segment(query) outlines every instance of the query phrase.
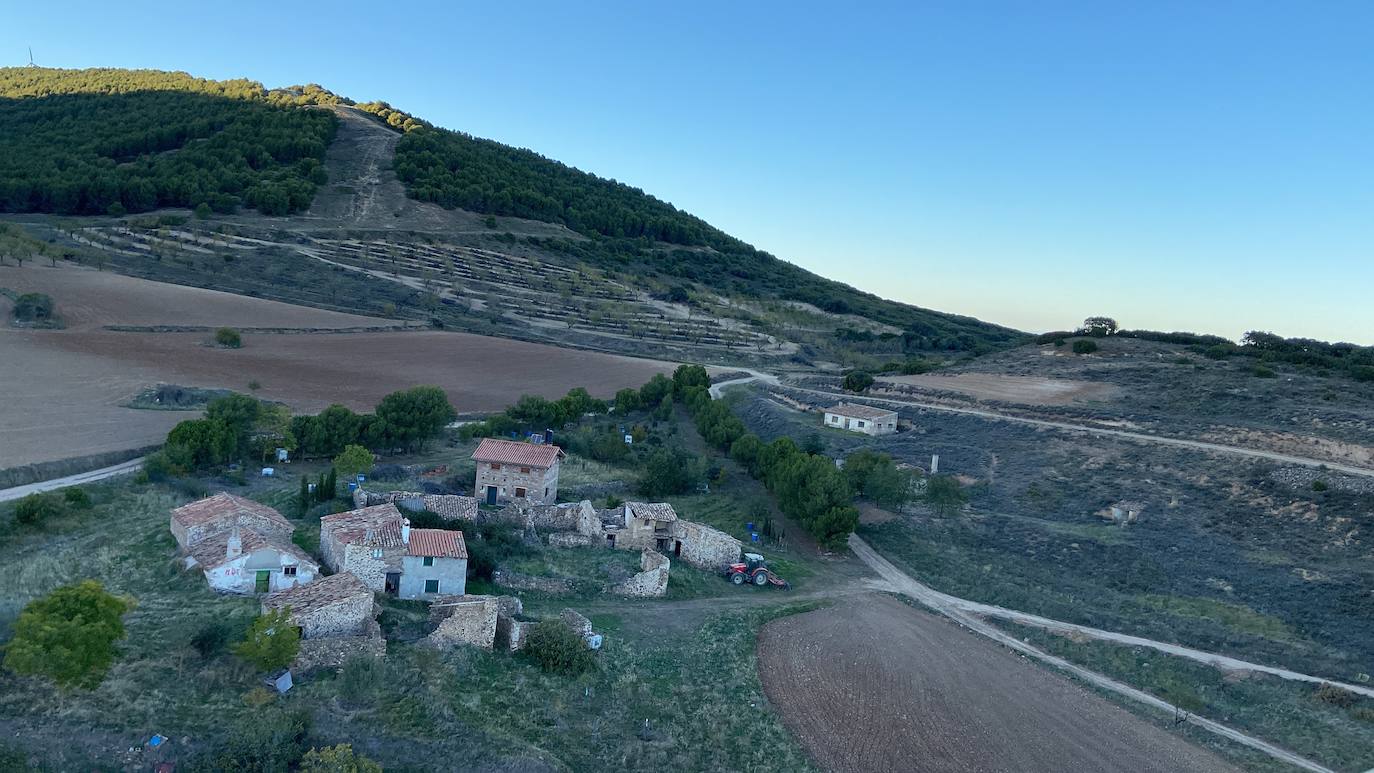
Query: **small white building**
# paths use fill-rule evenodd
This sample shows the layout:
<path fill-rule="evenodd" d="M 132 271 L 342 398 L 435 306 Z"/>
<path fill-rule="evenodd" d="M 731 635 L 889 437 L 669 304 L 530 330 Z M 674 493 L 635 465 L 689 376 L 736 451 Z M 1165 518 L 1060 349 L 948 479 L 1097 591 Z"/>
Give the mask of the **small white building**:
<path fill-rule="evenodd" d="M 402 559 L 402 571 L 398 596 L 403 599 L 432 600 L 440 595 L 463 595 L 465 591 L 467 560 L 468 556 L 463 535 L 459 530 L 415 529 L 405 526 L 403 530 L 406 551 Z"/>
<path fill-rule="evenodd" d="M 200 568 L 211 588 L 219 592 L 244 594 L 277 592 L 313 582 L 318 574 L 319 566 L 309 555 L 292 543 L 236 526 L 230 530 L 207 538 L 191 546 L 185 559 L 186 568 Z"/>
<path fill-rule="evenodd" d="M 825 410 L 824 418 L 825 426 L 873 435 L 896 433 L 898 420 L 896 411 L 871 407 L 866 405 L 841 403 Z"/>

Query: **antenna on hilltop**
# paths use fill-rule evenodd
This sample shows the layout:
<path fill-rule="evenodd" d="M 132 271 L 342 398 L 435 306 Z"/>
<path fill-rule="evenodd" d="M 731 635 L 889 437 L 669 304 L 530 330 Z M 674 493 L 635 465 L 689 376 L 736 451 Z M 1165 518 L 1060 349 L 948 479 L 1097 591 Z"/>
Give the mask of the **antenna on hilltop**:
<path fill-rule="evenodd" d="M 32 67 L 36 66 L 33 57 L 32 50 L 31 46 L 28 47 L 29 59 L 28 66 Z"/>

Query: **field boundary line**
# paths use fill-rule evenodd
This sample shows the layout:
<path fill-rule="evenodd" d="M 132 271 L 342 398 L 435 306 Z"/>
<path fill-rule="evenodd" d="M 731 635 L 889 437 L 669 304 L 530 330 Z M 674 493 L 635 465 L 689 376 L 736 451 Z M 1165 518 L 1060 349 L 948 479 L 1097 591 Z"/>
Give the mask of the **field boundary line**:
<path fill-rule="evenodd" d="M 962 605 L 985 606 L 940 593 L 915 580 L 879 554 L 858 535 L 850 535 L 849 546 L 857 556 L 901 593 L 972 631 L 1017 651 L 1072 674 L 1088 683 L 1164 712 L 1177 715 L 1177 707 L 1151 694 L 1048 653 L 1022 641 L 978 618 Z M 1303 769 L 1320 773 L 1335 773 L 1330 769 L 1297 754 L 1210 719 L 1187 713 L 1182 719 L 1203 729 Z"/>

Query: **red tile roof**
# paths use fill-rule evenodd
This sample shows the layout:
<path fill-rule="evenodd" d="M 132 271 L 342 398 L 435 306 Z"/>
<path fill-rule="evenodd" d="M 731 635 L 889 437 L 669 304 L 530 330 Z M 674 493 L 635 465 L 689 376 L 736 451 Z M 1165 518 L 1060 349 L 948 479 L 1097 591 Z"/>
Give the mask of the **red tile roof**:
<path fill-rule="evenodd" d="M 464 559 L 468 557 L 462 532 L 451 530 L 429 529 L 410 529 L 407 555 L 423 557 L 439 557 Z"/>
<path fill-rule="evenodd" d="M 225 492 L 213 496 L 193 502 L 172 511 L 173 520 L 185 527 L 207 524 L 223 518 L 249 516 L 264 520 L 293 532 L 295 527 L 277 511 L 269 506 Z"/>
<path fill-rule="evenodd" d="M 555 445 L 529 443 L 492 438 L 484 438 L 470 458 L 478 461 L 546 468 L 551 467 L 559 457 L 563 455 L 562 449 Z"/>
<path fill-rule="evenodd" d="M 294 557 L 299 564 L 309 566 L 318 571 L 319 564 L 316 560 L 293 543 L 268 535 L 263 535 L 249 529 L 238 529 L 240 540 L 240 555 L 247 555 L 262 549 L 269 549 Z M 234 532 L 232 530 L 219 533 L 190 546 L 188 553 L 202 570 L 212 570 L 232 560 L 227 554 L 228 546 Z"/>

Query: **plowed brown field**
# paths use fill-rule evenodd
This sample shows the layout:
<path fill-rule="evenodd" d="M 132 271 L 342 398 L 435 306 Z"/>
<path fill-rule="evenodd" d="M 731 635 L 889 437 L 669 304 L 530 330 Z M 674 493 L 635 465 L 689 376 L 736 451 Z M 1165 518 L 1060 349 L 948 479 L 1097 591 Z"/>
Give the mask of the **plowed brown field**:
<path fill-rule="evenodd" d="M 821 767 L 831 771 L 1029 771 L 1062 772 L 1233 771 L 1217 757 L 1112 704 L 1063 677 L 1037 667 L 947 621 L 877 594 L 846 600 L 845 604 L 773 621 L 760 632 L 758 647 L 760 673 L 767 696 Z"/>
<path fill-rule="evenodd" d="M 122 408 L 139 391 L 160 382 L 247 392 L 251 381 L 260 384 L 259 397 L 284 402 L 296 411 L 316 411 L 333 402 L 368 411 L 388 392 L 422 383 L 443 387 L 460 412 L 496 410 L 529 393 L 553 398 L 581 385 L 597 396 L 609 396 L 620 387 L 637 386 L 674 364 L 460 333 L 422 331 L 300 334 L 244 333 L 243 349 L 229 350 L 206 346 L 207 333 L 120 332 L 101 329 L 105 324 L 325 328 L 385 325 L 388 321 L 76 269 L 28 267 L 0 267 L 0 287 L 48 292 L 69 324 L 66 330 L 16 330 L 0 324 L 0 468 L 143 446 L 158 442 L 172 425 L 195 414 Z M 0 297 L 0 318 L 8 319 L 9 302 Z"/>

